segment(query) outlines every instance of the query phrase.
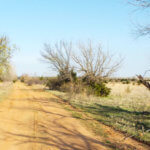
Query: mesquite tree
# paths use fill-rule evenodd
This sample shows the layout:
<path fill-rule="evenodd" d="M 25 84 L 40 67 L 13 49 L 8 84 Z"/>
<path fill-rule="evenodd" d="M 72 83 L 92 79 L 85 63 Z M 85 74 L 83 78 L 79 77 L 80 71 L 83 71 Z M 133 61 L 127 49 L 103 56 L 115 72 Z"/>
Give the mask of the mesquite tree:
<path fill-rule="evenodd" d="M 61 42 L 57 43 L 53 46 L 49 44 L 44 44 L 44 51 L 42 52 L 42 56 L 47 63 L 50 64 L 51 68 L 57 72 L 58 74 L 58 78 L 59 76 L 60 80 L 64 80 L 69 81 L 72 79 L 71 76 L 73 72 L 73 67 L 71 65 L 71 59 L 72 47 L 72 43 L 70 42 L 66 43 L 68 42 L 60 41 Z"/>
<path fill-rule="evenodd" d="M 108 52 L 103 51 L 101 47 L 101 44 L 98 44 L 98 46 L 94 46 L 90 40 L 86 45 L 82 43 L 83 44 L 79 44 L 78 49 L 79 47 L 80 52 L 78 55 L 74 54 L 73 57 L 73 59 L 77 66 L 78 71 L 81 72 L 86 80 L 90 80 L 94 81 L 108 77 L 109 77 L 119 69 L 123 60 L 123 59 L 120 58 L 116 60 L 115 57 L 115 55 L 112 55 Z"/>

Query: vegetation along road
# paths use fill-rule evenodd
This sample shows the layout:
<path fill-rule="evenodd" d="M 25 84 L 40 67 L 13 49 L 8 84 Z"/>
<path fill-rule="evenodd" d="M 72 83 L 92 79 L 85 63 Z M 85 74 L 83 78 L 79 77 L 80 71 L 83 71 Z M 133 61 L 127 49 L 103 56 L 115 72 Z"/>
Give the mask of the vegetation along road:
<path fill-rule="evenodd" d="M 3 150 L 95 150 L 116 149 L 111 143 L 105 140 L 100 136 L 96 136 L 91 132 L 78 120 L 72 117 L 71 114 L 55 101 L 56 97 L 50 93 L 45 91 L 39 86 L 33 86 L 29 87 L 19 82 L 13 85 L 13 88 L 11 93 L 6 100 L 1 101 L 0 106 L 0 149 Z M 117 149 L 139 149 L 144 150 L 148 149 L 148 147 L 129 138 L 130 139 L 124 140 L 126 141 L 118 142 L 122 145 L 126 145 Z M 123 136 L 116 132 L 116 134 L 113 138 L 113 140 L 119 139 Z M 111 135 L 111 129 L 110 132 Z"/>

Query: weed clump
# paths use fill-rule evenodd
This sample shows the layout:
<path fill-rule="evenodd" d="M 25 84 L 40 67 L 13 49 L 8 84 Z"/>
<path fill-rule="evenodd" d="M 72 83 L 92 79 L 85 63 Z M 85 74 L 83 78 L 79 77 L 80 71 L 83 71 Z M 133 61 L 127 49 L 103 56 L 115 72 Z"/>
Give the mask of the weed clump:
<path fill-rule="evenodd" d="M 110 94 L 111 90 L 110 88 L 106 87 L 105 83 L 101 81 L 99 82 L 92 82 L 88 83 L 88 89 L 89 93 L 94 95 L 97 96 L 108 96 Z"/>

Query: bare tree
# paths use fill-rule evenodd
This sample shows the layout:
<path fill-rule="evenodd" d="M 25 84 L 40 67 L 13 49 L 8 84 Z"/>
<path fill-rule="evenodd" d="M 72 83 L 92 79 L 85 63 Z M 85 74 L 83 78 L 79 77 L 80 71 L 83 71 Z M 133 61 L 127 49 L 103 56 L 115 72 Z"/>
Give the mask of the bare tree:
<path fill-rule="evenodd" d="M 110 76 L 117 71 L 120 67 L 123 59 L 120 59 L 120 58 L 117 60 L 114 59 L 114 55 L 112 55 L 108 52 L 103 52 L 100 44 L 96 47 L 95 48 L 90 40 L 87 45 L 83 44 L 79 44 L 80 56 L 75 55 L 74 53 L 73 58 L 73 59 L 77 66 L 77 68 L 80 72 L 84 74 L 84 77 L 88 79 L 88 80 L 92 80 L 92 81 L 108 77 Z"/>
<path fill-rule="evenodd" d="M 70 80 L 71 71 L 74 69 L 71 67 L 71 56 L 72 48 L 72 44 L 71 42 L 67 43 L 63 41 L 59 41 L 61 42 L 57 43 L 53 46 L 52 46 L 49 44 L 44 44 L 44 51 L 42 52 L 42 56 L 47 63 L 49 63 L 53 70 L 55 70 L 62 79 Z"/>
<path fill-rule="evenodd" d="M 150 10 L 150 0 L 128 0 L 129 3 L 134 6 L 138 8 L 139 9 L 146 10 Z M 148 25 L 136 25 L 137 29 L 137 32 L 136 32 L 138 36 L 143 36 L 150 35 L 150 24 L 146 24 Z"/>

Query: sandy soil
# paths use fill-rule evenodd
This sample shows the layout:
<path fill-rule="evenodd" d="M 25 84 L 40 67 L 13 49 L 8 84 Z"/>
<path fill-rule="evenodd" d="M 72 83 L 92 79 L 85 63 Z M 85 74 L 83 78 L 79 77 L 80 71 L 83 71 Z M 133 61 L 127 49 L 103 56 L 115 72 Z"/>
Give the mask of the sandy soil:
<path fill-rule="evenodd" d="M 0 102 L 0 150 L 100 150 L 113 149 L 110 145 L 103 142 L 100 137 L 98 138 L 96 137 L 85 128 L 80 123 L 77 119 L 71 117 L 71 114 L 65 110 L 60 106 L 56 103 L 51 100 L 56 97 L 38 88 L 28 87 L 20 83 L 15 84 L 12 93 L 7 100 Z M 149 149 L 141 146 L 136 143 L 139 150 Z"/>

